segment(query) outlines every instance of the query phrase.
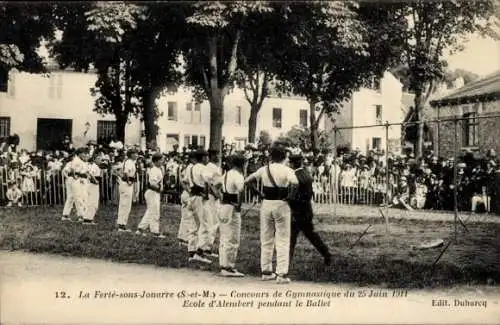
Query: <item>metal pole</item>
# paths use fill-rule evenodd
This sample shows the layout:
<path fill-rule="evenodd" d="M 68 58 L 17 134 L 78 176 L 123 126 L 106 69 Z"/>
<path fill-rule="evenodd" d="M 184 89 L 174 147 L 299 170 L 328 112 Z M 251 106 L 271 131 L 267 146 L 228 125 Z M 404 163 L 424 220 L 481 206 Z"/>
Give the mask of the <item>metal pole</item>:
<path fill-rule="evenodd" d="M 388 121 L 386 121 L 385 126 L 386 135 L 385 150 L 385 155 L 386 177 L 386 196 L 385 194 L 386 199 L 385 210 L 386 208 L 385 220 L 386 232 L 387 236 L 390 232 L 389 227 L 389 210 L 388 212 L 389 206 L 389 175 L 388 156 L 389 152 L 388 137 L 389 125 Z"/>
<path fill-rule="evenodd" d="M 455 119 L 454 124 L 455 137 L 454 144 L 454 165 L 453 169 L 454 177 L 454 191 L 453 195 L 454 197 L 454 233 L 455 243 L 459 242 L 458 241 L 457 221 L 458 217 L 457 196 L 457 159 L 458 137 L 458 133 L 457 135 L 458 127 L 458 121 L 459 120 Z"/>

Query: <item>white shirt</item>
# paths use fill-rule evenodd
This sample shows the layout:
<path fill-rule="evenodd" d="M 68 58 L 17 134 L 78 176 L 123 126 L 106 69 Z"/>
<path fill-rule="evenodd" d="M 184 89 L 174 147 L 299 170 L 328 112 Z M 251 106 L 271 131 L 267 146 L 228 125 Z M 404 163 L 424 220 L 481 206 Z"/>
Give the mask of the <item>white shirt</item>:
<path fill-rule="evenodd" d="M 222 184 L 222 191 L 229 194 L 239 194 L 244 188 L 244 178 L 242 174 L 234 170 L 230 170 L 223 175 L 218 176 L 214 183 L 218 184 Z"/>
<path fill-rule="evenodd" d="M 190 176 L 189 178 L 190 170 L 193 166 L 190 162 L 180 173 L 182 183 L 183 182 L 187 182 L 189 185 L 190 186 L 192 185 L 190 181 Z"/>
<path fill-rule="evenodd" d="M 163 174 L 161 169 L 155 166 L 154 166 L 148 170 L 148 176 L 149 184 L 154 186 L 158 186 L 161 188 L 162 188 L 163 182 Z"/>
<path fill-rule="evenodd" d="M 206 177 L 206 172 L 205 174 L 206 166 L 200 163 L 198 163 L 186 170 L 188 179 L 190 184 L 195 185 L 200 187 L 204 187 L 206 183 L 212 181 Z"/>
<path fill-rule="evenodd" d="M 87 173 L 89 169 L 89 165 L 78 157 L 79 156 L 75 156 L 71 161 L 69 164 L 70 164 L 70 171 L 83 174 Z"/>
<path fill-rule="evenodd" d="M 116 142 L 112 141 L 111 141 L 109 145 L 109 147 L 120 150 L 123 149 L 123 143 L 119 141 Z"/>
<path fill-rule="evenodd" d="M 136 173 L 136 165 L 135 161 L 130 159 L 126 159 L 123 165 L 123 172 L 124 176 L 129 177 L 135 177 Z"/>
<path fill-rule="evenodd" d="M 204 174 L 204 178 L 207 179 L 210 184 L 213 184 L 218 180 L 216 179 L 222 175 L 222 169 L 218 166 L 211 162 L 205 166 Z"/>
<path fill-rule="evenodd" d="M 89 174 L 94 177 L 98 177 L 101 176 L 101 170 L 97 164 L 95 163 L 91 163 L 89 167 Z"/>
<path fill-rule="evenodd" d="M 291 184 L 299 184 L 296 176 L 294 170 L 289 167 L 282 164 L 276 163 L 271 163 L 269 166 L 270 172 L 275 181 L 277 186 L 282 187 L 287 187 Z M 261 180 L 264 186 L 269 187 L 274 187 L 268 176 L 267 171 L 267 165 L 260 168 L 255 172 L 248 177 L 246 180 L 256 178 Z"/>

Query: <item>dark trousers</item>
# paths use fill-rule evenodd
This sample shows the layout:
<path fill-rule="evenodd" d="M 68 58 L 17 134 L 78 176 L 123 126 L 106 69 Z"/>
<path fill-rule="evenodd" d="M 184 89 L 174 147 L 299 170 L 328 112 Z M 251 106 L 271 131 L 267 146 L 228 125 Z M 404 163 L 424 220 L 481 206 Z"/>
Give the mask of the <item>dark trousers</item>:
<path fill-rule="evenodd" d="M 292 260 L 293 255 L 299 233 L 302 232 L 304 235 L 318 251 L 323 257 L 327 257 L 331 255 L 328 248 L 317 233 L 314 230 L 312 220 L 313 216 L 312 207 L 310 202 L 300 204 L 291 204 L 292 216 L 291 228 L 290 251 L 290 260 Z"/>

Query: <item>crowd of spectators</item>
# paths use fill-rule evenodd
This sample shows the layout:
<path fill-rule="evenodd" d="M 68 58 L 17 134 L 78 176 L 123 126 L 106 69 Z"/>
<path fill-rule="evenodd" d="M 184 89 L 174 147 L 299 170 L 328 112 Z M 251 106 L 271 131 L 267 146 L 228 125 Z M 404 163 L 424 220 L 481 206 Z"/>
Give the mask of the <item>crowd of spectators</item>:
<path fill-rule="evenodd" d="M 329 152 L 304 152 L 304 165 L 315 178 L 314 187 L 316 201 L 321 202 L 384 205 L 412 209 L 453 210 L 455 206 L 454 193 L 456 183 L 457 201 L 457 208 L 462 211 L 495 211 L 500 210 L 497 203 L 499 195 L 495 175 L 498 168 L 496 153 L 491 149 L 481 155 L 473 152 L 462 152 L 458 159 L 438 157 L 431 151 L 426 152 L 425 156 L 417 158 L 412 155 L 398 155 L 388 152 L 387 159 L 384 151 L 372 150 L 363 155 L 359 150 L 346 151 L 335 153 Z M 17 148 L 19 141 L 14 135 L 0 142 L 0 205 L 43 204 L 59 204 L 63 202 L 64 182 L 61 175 L 62 166 L 72 158 L 73 149 L 69 139 L 65 139 L 64 147 L 60 150 L 30 152 Z M 101 168 L 106 177 L 101 178 L 101 201 L 116 201 L 116 172 L 125 158 L 127 149 L 120 141 L 112 140 L 106 145 L 99 145 L 92 141 L 87 144 L 91 154 L 100 156 Z M 177 149 L 166 154 L 164 187 L 169 200 L 178 202 L 180 193 L 179 174 L 189 161 L 189 153 L 193 148 Z M 267 147 L 258 147 L 250 144 L 244 149 L 247 160 L 245 174 L 251 173 L 269 162 Z M 145 179 L 145 171 L 155 150 L 140 151 L 138 162 L 138 175 L 136 201 L 142 201 L 143 188 L 142 184 Z M 224 146 L 222 153 L 222 167 L 225 168 L 225 158 L 235 150 L 233 146 Z"/>

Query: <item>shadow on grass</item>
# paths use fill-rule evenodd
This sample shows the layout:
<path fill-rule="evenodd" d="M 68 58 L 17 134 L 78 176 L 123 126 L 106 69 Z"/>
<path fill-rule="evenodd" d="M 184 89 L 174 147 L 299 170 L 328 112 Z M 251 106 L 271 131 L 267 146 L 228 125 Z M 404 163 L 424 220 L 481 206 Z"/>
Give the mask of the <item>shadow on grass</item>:
<path fill-rule="evenodd" d="M 387 237 L 376 234 L 367 234 L 351 251 L 350 246 L 359 237 L 359 232 L 336 231 L 334 226 L 344 229 L 362 224 L 362 218 L 346 218 L 332 220 L 320 215 L 316 222 L 328 223 L 333 232 L 319 232 L 333 253 L 332 265 L 328 267 L 323 266 L 321 257 L 301 235 L 289 272 L 294 280 L 372 285 L 411 288 L 451 286 L 457 284 L 490 284 L 500 282 L 500 268 L 498 258 L 500 251 L 500 226 L 491 224 L 475 224 L 470 226 L 470 233 L 462 236 L 460 245 L 452 245 L 431 273 L 431 265 L 442 248 L 422 251 L 412 249 L 412 245 L 418 244 L 422 240 L 450 234 L 451 224 L 443 222 L 424 222 L 416 220 L 398 220 L 391 224 L 407 231 Z M 117 233 L 114 229 L 116 211 L 109 207 L 102 207 L 97 218 L 98 226 L 84 226 L 80 224 L 60 221 L 60 210 L 49 208 L 0 210 L 0 248 L 6 250 L 22 250 L 37 253 L 49 253 L 62 255 L 103 259 L 121 262 L 158 265 L 163 267 L 178 268 L 188 267 L 186 248 L 178 245 L 176 236 L 180 219 L 179 207 L 165 205 L 162 209 L 161 223 L 167 236 L 165 239 L 137 236 L 132 233 Z M 249 212 L 242 224 L 242 236 L 237 267 L 245 273 L 258 276 L 260 272 L 259 216 Z M 134 230 L 144 212 L 144 207 L 134 207 L 128 223 Z M 207 270 L 217 271 L 217 263 L 213 263 Z M 363 223 L 383 221 L 366 218 Z"/>

